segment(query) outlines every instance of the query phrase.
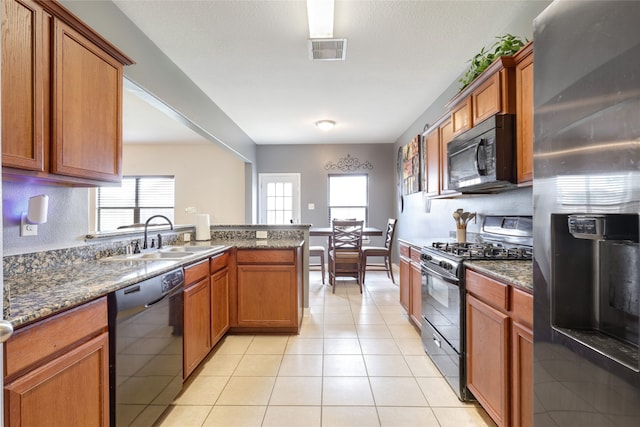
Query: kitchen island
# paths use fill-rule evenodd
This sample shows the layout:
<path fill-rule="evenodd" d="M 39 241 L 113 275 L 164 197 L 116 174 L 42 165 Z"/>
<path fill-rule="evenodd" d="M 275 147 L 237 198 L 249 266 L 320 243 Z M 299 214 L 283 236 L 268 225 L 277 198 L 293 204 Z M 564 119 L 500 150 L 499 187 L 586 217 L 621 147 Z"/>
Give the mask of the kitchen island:
<path fill-rule="evenodd" d="M 4 291 L 5 295 L 4 316 L 16 328 L 103 296 L 109 293 L 180 267 L 200 261 L 231 248 L 249 249 L 254 248 L 296 248 L 303 245 L 305 241 L 294 239 L 235 239 L 187 243 L 191 245 L 202 245 L 215 247 L 215 249 L 198 252 L 181 260 L 125 261 L 109 261 L 107 255 L 91 261 L 83 260 L 75 263 L 58 265 L 33 270 L 17 261 L 4 274 Z"/>

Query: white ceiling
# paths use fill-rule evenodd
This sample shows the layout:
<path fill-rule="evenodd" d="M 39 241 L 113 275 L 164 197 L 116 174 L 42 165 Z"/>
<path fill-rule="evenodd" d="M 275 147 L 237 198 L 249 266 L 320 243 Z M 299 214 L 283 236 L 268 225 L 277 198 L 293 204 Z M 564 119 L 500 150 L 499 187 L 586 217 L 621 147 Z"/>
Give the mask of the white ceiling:
<path fill-rule="evenodd" d="M 523 22 L 529 23 L 550 1 L 472 1 L 336 0 L 334 36 L 348 38 L 346 61 L 311 62 L 307 49 L 308 32 L 305 0 L 170 1 L 166 0 L 115 0 L 115 4 L 245 132 L 258 144 L 349 143 L 393 143 L 467 67 L 469 59 L 483 47 L 492 44 L 495 36 L 510 32 Z M 152 109 L 133 95 L 126 93 L 124 104 L 124 142 L 192 142 L 203 139 L 179 123 Z M 337 121 L 337 126 L 327 134 L 316 128 L 313 124 L 322 118 Z M 525 34 L 515 34 L 530 38 L 531 29 Z"/>

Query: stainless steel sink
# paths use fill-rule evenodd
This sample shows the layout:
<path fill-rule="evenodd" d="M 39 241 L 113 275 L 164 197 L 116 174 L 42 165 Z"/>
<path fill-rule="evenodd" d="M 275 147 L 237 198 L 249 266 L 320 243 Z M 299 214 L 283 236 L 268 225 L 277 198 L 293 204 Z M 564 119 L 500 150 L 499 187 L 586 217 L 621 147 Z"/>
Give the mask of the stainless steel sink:
<path fill-rule="evenodd" d="M 135 254 L 118 255 L 102 258 L 105 261 L 143 261 L 166 260 L 180 260 L 198 253 L 207 251 L 211 251 L 222 248 L 222 245 L 214 245 L 212 246 L 168 246 L 162 249 L 150 252 L 146 252 Z"/>
<path fill-rule="evenodd" d="M 181 252 L 200 252 L 212 250 L 219 249 L 223 247 L 222 245 L 214 245 L 212 246 L 168 246 L 160 250 L 160 252 L 170 253 Z"/>
<path fill-rule="evenodd" d="M 109 257 L 102 258 L 102 260 L 109 261 L 142 261 L 165 260 L 178 260 L 193 255 L 193 252 L 188 252 L 184 251 L 180 252 L 161 252 L 158 251 L 154 252 L 135 254 L 118 255 Z"/>

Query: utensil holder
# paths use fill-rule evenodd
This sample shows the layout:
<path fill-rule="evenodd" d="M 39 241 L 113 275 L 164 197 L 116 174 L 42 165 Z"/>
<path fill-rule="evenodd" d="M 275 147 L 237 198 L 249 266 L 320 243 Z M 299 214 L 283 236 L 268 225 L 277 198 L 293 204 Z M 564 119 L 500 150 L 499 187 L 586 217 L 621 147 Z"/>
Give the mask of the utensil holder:
<path fill-rule="evenodd" d="M 466 241 L 466 228 L 462 228 L 458 227 L 457 229 L 456 227 L 456 238 L 458 243 L 465 243 Z"/>

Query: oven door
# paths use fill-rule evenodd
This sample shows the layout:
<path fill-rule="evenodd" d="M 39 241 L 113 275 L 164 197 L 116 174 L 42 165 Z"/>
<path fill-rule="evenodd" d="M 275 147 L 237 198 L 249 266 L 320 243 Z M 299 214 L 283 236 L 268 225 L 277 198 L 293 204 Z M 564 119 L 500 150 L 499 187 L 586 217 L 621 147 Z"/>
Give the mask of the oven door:
<path fill-rule="evenodd" d="M 440 273 L 424 263 L 422 265 L 422 311 L 423 317 L 447 342 L 459 355 L 461 352 L 461 297 L 460 280 L 455 277 Z"/>
<path fill-rule="evenodd" d="M 448 154 L 449 180 L 449 188 L 454 189 L 458 189 L 479 184 L 483 182 L 483 178 L 486 174 L 485 166 L 486 162 L 485 142 L 484 139 L 455 142 Z"/>
<path fill-rule="evenodd" d="M 465 365 L 463 345 L 464 334 L 461 328 L 464 323 L 462 319 L 462 297 L 459 279 L 426 267 L 423 262 L 422 269 L 422 339 L 425 350 L 451 387 L 461 401 L 471 401 L 473 397 L 466 387 Z"/>

